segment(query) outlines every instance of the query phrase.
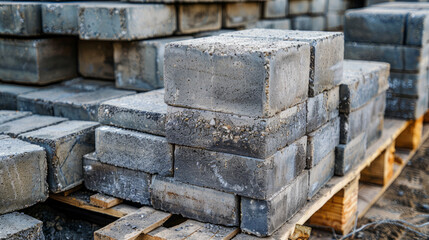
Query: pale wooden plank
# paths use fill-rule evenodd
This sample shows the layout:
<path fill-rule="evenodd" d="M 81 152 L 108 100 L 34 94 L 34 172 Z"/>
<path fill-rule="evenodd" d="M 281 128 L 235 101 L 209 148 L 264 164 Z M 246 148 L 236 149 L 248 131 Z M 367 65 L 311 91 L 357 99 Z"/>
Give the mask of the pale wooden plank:
<path fill-rule="evenodd" d="M 123 200 L 118 198 L 113 197 L 98 193 L 90 196 L 90 202 L 91 204 L 105 209 L 110 208 L 119 204 L 123 202 Z"/>
<path fill-rule="evenodd" d="M 199 222 L 192 220 L 188 220 L 176 226 L 169 228 L 164 228 L 161 230 L 156 230 L 147 234 L 146 234 L 140 239 L 147 240 L 179 240 L 186 239 L 196 232 L 200 229 L 204 228 L 204 223 Z"/>

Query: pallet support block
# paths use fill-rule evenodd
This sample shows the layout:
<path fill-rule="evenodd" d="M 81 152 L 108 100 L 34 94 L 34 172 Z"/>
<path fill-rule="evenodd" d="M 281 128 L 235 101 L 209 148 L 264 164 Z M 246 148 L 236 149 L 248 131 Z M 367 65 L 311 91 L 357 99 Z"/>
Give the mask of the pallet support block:
<path fill-rule="evenodd" d="M 429 111 L 425 113 L 424 116 L 424 123 L 429 123 Z"/>
<path fill-rule="evenodd" d="M 362 170 L 360 180 L 362 182 L 375 184 L 383 186 L 389 182 L 393 175 L 395 158 L 395 141 L 393 141 L 371 164 Z"/>
<path fill-rule="evenodd" d="M 359 181 L 359 177 L 357 177 L 348 184 L 341 190 L 336 194 L 321 208 L 310 218 L 308 222 L 313 225 L 325 226 L 332 227 L 336 231 L 341 234 L 346 234 L 353 228 L 355 220 L 357 209 L 358 193 Z"/>
<path fill-rule="evenodd" d="M 396 140 L 396 148 L 401 148 L 416 149 L 419 145 L 422 139 L 423 125 L 424 116 L 422 116 L 416 120 L 411 120 L 407 128 L 400 134 Z"/>

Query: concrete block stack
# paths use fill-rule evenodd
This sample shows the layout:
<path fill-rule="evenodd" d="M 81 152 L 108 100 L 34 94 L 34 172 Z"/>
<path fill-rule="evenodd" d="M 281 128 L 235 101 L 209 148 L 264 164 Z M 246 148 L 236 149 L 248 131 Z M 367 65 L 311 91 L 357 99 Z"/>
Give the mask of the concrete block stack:
<path fill-rule="evenodd" d="M 427 33 L 429 28 L 429 4 L 419 3 L 386 3 L 362 9 L 348 11 L 346 15 L 346 26 L 345 30 L 346 44 L 345 57 L 349 59 L 355 59 L 379 61 L 390 63 L 390 77 L 389 81 L 390 87 L 387 93 L 386 116 L 405 119 L 416 119 L 422 116 L 426 111 L 428 107 L 428 92 L 427 73 L 429 57 L 428 37 Z"/>
<path fill-rule="evenodd" d="M 37 240 L 41 240 L 45 239 L 42 229 L 43 222 L 40 221 L 22 213 L 13 212 L 15 213 L 4 214 L 0 216 L 0 239 L 16 239 Z"/>
<path fill-rule="evenodd" d="M 387 63 L 346 60 L 344 63 L 344 78 L 340 86 L 339 96 L 340 102 L 339 106 L 340 114 L 340 145 L 337 146 L 336 151 L 335 174 L 340 176 L 345 174 L 364 159 L 367 148 L 373 143 L 381 137 L 384 124 L 384 113 L 386 105 L 386 92 L 388 88 L 389 64 Z"/>
<path fill-rule="evenodd" d="M 368 6 L 381 3 L 390 2 L 428 2 L 428 0 L 397 0 L 399 1 L 393 0 L 365 0 L 365 6 Z"/>

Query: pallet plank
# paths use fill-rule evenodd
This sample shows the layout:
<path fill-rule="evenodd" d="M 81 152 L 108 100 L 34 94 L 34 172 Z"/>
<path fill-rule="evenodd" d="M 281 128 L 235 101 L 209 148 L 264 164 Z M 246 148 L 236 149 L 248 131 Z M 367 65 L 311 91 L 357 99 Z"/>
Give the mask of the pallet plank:
<path fill-rule="evenodd" d="M 122 203 L 123 200 L 118 198 L 113 197 L 98 193 L 90 196 L 90 203 L 94 205 L 105 209 L 113 207 L 121 203 Z"/>

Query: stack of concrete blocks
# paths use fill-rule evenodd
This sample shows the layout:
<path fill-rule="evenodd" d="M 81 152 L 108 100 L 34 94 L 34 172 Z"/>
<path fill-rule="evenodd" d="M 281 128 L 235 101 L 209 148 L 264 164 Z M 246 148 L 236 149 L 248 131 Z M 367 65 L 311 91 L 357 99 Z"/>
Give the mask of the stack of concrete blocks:
<path fill-rule="evenodd" d="M 428 104 L 427 76 L 427 72 L 429 57 L 429 48 L 428 44 L 429 40 L 429 4 L 425 3 L 387 3 L 385 4 L 375 5 L 369 8 L 348 11 L 346 15 L 346 26 L 345 30 L 346 44 L 345 57 L 351 59 L 357 59 L 379 61 L 390 63 L 390 76 L 389 83 L 390 87 L 387 93 L 386 116 L 390 117 L 406 119 L 416 119 L 422 116 L 426 112 Z"/>
<path fill-rule="evenodd" d="M 387 63 L 362 61 L 346 60 L 344 63 L 344 78 L 340 86 L 340 117 L 341 121 L 340 138 L 340 144 L 336 149 L 335 175 L 344 175 L 361 162 L 364 158 L 368 147 L 381 137 L 384 125 L 384 113 L 386 105 L 386 92 L 388 88 L 389 64 Z"/>
<path fill-rule="evenodd" d="M 399 1 L 393 0 L 365 0 L 365 6 L 368 6 L 381 3 L 390 2 L 428 2 L 428 0 L 397 0 Z"/>
<path fill-rule="evenodd" d="M 347 0 L 327 0 L 328 4 L 326 12 L 326 30 L 331 31 L 336 31 L 343 30 L 344 22 L 344 15 L 347 9 L 359 7 L 363 6 L 361 5 L 363 4 L 359 1 Z"/>
<path fill-rule="evenodd" d="M 320 31 L 326 29 L 326 21 L 325 14 L 328 4 L 329 0 L 289 0 L 289 4 L 288 13 L 291 19 L 292 25 L 292 29 L 301 30 L 307 30 Z"/>
<path fill-rule="evenodd" d="M 45 238 L 42 230 L 43 222 L 22 213 L 14 212 L 8 214 L 0 215 L 0 239 L 21 240 L 19 239 L 34 240 L 44 240 Z"/>

